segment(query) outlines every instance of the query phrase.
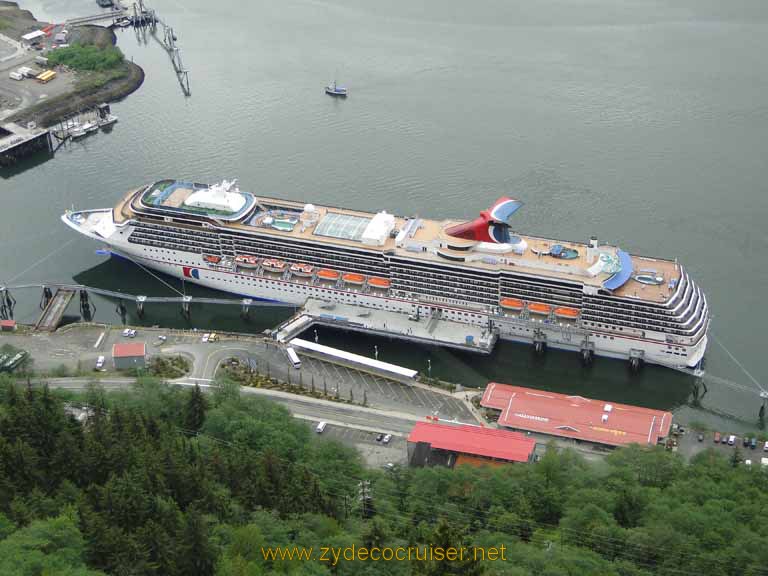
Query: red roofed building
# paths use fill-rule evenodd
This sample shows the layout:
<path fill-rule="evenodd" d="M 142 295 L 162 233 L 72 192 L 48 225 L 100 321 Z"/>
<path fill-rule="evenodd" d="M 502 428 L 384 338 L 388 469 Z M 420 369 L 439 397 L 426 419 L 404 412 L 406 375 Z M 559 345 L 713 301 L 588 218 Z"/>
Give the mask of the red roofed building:
<path fill-rule="evenodd" d="M 145 368 L 146 351 L 144 342 L 132 342 L 130 343 L 117 343 L 113 344 L 112 353 L 115 369 L 119 370 L 135 368 Z"/>
<path fill-rule="evenodd" d="M 569 438 L 612 447 L 634 443 L 653 446 L 663 441 L 669 434 L 672 423 L 672 414 L 668 412 L 586 398 L 574 395 L 569 395 L 495 383 L 489 383 L 483 395 L 480 406 L 500 411 L 498 424 L 506 428 L 528 431 Z"/>
<path fill-rule="evenodd" d="M 0 330 L 5 331 L 16 331 L 16 321 L 11 319 L 0 320 Z"/>
<path fill-rule="evenodd" d="M 409 462 L 415 466 L 442 464 L 452 467 L 463 459 L 465 463 L 477 465 L 479 461 L 484 460 L 492 464 L 496 462 L 529 462 L 532 458 L 536 444 L 535 440 L 523 434 L 503 430 L 467 425 L 453 425 L 418 421 L 408 437 L 408 446 Z"/>

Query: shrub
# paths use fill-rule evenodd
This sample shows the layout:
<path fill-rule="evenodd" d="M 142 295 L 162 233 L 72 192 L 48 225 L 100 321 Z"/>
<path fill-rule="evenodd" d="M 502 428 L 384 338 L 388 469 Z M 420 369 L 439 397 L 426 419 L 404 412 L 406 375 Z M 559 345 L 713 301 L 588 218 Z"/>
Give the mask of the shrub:
<path fill-rule="evenodd" d="M 121 51 L 112 45 L 104 48 L 99 48 L 93 45 L 74 44 L 70 46 L 52 51 L 48 56 L 50 64 L 55 66 L 61 64 L 65 65 L 75 70 L 98 71 L 104 71 L 117 67 L 124 61 L 124 57 Z"/>

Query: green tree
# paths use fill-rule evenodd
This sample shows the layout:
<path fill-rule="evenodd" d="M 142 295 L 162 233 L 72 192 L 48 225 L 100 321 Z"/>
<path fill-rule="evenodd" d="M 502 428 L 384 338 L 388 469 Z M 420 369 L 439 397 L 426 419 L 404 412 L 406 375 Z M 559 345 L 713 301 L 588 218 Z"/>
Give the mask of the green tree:
<path fill-rule="evenodd" d="M 185 427 L 189 430 L 197 432 L 202 428 L 205 418 L 207 407 L 207 402 L 199 386 L 196 383 L 190 394 L 185 406 Z"/>

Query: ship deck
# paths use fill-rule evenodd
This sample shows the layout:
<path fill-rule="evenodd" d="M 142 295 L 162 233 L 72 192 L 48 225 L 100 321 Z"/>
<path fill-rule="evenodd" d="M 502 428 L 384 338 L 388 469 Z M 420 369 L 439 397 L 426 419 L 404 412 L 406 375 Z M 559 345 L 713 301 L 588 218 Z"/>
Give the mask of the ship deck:
<path fill-rule="evenodd" d="M 316 229 L 325 216 L 332 213 L 357 218 L 372 219 L 376 214 L 350 209 L 315 205 L 316 218 L 309 222 L 299 220 L 292 229 L 279 230 L 262 224 L 264 213 L 258 213 L 258 205 L 300 214 L 305 209 L 306 203 L 267 197 L 256 197 L 257 209 L 235 222 L 221 222 L 219 226 L 268 236 L 300 239 L 319 244 L 344 246 L 371 252 L 389 251 L 408 259 L 491 271 L 508 270 L 599 287 L 612 275 L 605 272 L 592 277 L 585 273 L 592 263 L 587 260 L 587 244 L 557 240 L 515 233 L 528 243 L 528 249 L 522 254 L 481 254 L 508 260 L 508 264 L 484 262 L 480 260 L 454 262 L 430 252 L 413 252 L 397 246 L 394 238 L 388 236 L 383 245 L 367 245 L 357 240 L 315 234 Z M 663 304 L 675 290 L 670 287 L 670 279 L 678 283 L 681 275 L 679 264 L 671 260 L 631 255 L 634 273 L 643 270 L 652 270 L 665 278 L 662 285 L 646 285 L 632 278 L 612 293 L 616 296 Z M 420 219 L 422 224 L 408 242 L 432 246 L 436 241 L 449 239 L 452 246 L 476 243 L 447 236 L 444 229 L 464 221 Z M 142 187 L 127 194 L 113 209 L 114 222 L 120 224 L 140 215 L 135 209 Z M 571 260 L 563 260 L 535 253 L 546 253 L 555 243 L 579 251 L 578 257 Z M 440 252 L 460 258 L 473 253 L 442 248 Z M 395 216 L 395 229 L 402 229 L 407 222 L 406 218 Z M 599 250 L 616 253 L 618 247 L 600 244 Z"/>

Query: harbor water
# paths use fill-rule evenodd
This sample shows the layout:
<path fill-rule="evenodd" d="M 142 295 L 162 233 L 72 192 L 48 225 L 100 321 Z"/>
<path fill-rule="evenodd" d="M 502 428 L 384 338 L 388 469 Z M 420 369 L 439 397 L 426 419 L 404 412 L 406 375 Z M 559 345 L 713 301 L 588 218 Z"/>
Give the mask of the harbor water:
<path fill-rule="evenodd" d="M 111 207 L 126 191 L 148 181 L 172 176 L 210 182 L 236 176 L 245 191 L 303 201 L 429 217 L 473 218 L 502 194 L 520 198 L 526 205 L 515 217 L 520 232 L 584 241 L 594 234 L 633 253 L 678 258 L 705 291 L 714 318 L 706 369 L 723 380 L 709 385 L 700 409 L 689 408 L 692 379 L 652 366 L 633 376 L 623 362 L 598 359 L 591 369 L 582 369 L 577 355 L 550 351 L 540 359 L 527 347 L 503 342 L 490 358 L 326 331 L 317 334 L 320 342 L 372 356 L 376 345 L 381 359 L 426 371 L 428 358 L 434 376 L 482 387 L 489 379 L 674 410 L 703 421 L 725 412 L 750 422 L 728 426 L 748 428 L 757 417 L 757 382 L 768 388 L 764 330 L 767 319 L 764 290 L 768 282 L 768 175 L 764 143 L 768 128 L 768 82 L 763 59 L 768 50 L 768 5 L 763 1 L 682 0 L 663 2 L 481 0 L 473 3 L 459 1 L 289 0 L 282 2 L 231 0 L 151 0 L 150 5 L 175 29 L 190 76 L 191 98 L 183 95 L 166 52 L 152 36 L 118 29 L 119 47 L 147 72 L 141 90 L 111 107 L 120 119 L 110 134 L 100 133 L 61 148 L 51 160 L 30 159 L 0 177 L 0 284 L 70 281 L 138 294 L 173 294 L 166 285 L 127 262 L 96 255 L 96 244 L 76 235 L 58 220 L 65 208 Z M 148 307 L 144 323 L 260 332 L 285 318 L 291 310 L 260 310 L 245 324 L 237 307 L 194 307 L 189 323 L 176 306 Z M 21 0 L 40 19 L 57 22 L 99 10 L 92 0 Z M 18 321 L 36 318 L 40 291 L 16 291 Z M 96 320 L 120 322 L 113 302 L 96 298 Z M 349 97 L 341 102 L 325 95 L 322 88 L 334 78 L 349 87 Z M 186 285 L 186 293 L 211 295 L 209 291 Z M 141 323 L 129 308 L 127 322 Z"/>

